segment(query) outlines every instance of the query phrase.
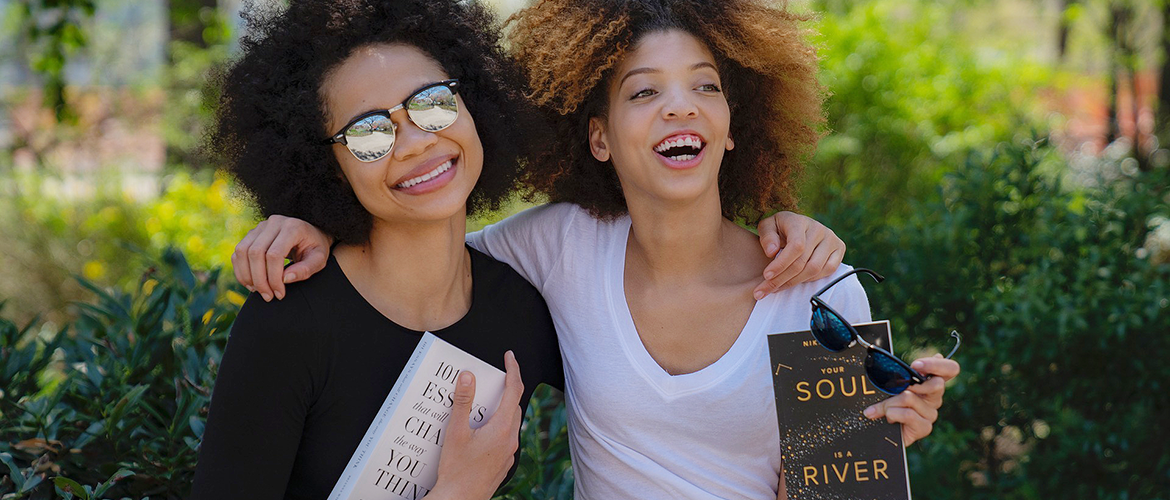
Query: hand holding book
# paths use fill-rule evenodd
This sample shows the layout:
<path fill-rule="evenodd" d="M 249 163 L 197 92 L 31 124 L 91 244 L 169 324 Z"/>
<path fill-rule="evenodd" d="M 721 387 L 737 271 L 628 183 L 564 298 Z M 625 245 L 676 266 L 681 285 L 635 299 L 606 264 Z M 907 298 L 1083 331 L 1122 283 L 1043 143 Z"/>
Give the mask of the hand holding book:
<path fill-rule="evenodd" d="M 923 383 L 910 385 L 904 392 L 875 404 L 865 409 L 864 413 L 867 418 L 874 420 L 884 417 L 890 423 L 901 423 L 903 443 L 907 446 L 931 433 L 933 425 L 938 416 L 938 410 L 942 405 L 946 382 L 958 375 L 960 367 L 956 361 L 944 358 L 940 353 L 933 357 L 923 358 L 914 361 L 910 366 L 920 373 L 931 377 Z"/>
<path fill-rule="evenodd" d="M 513 353 L 509 350 L 505 356 L 506 377 L 504 391 L 498 408 L 485 424 L 474 430 L 467 424 L 472 409 L 475 392 L 475 378 L 468 370 L 460 374 L 453 397 L 452 416 L 439 462 L 438 479 L 435 487 L 425 498 L 433 500 L 450 499 L 490 499 L 514 463 L 514 455 L 519 446 L 518 435 L 523 415 L 520 409 L 520 399 L 524 391 L 518 364 Z"/>

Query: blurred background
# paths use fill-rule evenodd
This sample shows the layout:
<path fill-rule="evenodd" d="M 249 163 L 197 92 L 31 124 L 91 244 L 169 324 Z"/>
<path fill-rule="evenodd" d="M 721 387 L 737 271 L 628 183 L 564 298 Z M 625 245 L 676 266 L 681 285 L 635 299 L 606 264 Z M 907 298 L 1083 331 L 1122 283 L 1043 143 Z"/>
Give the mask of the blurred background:
<path fill-rule="evenodd" d="M 963 332 L 962 376 L 952 383 L 933 435 L 908 450 L 914 491 L 921 498 L 1002 499 L 1162 499 L 1170 497 L 1170 366 L 1170 0 L 793 0 L 791 8 L 818 13 L 813 38 L 820 48 L 830 129 L 805 169 L 801 210 L 833 228 L 849 245 L 847 262 L 881 271 L 889 280 L 867 288 L 875 317 L 893 320 L 896 350 L 907 359 L 943 346 L 950 328 Z M 240 31 L 240 0 L 0 0 L 0 393 L 0 498 L 181 498 L 187 495 L 216 367 L 232 320 L 246 292 L 231 280 L 229 254 L 257 217 L 229 178 L 218 174 L 199 149 L 211 115 L 205 77 L 233 54 Z M 506 498 L 567 498 L 572 486 L 560 394 L 540 390 L 524 430 L 524 457 L 518 476 L 499 493 Z M 489 1 L 504 17 L 526 4 L 522 0 Z M 469 223 L 474 229 L 504 214 Z"/>

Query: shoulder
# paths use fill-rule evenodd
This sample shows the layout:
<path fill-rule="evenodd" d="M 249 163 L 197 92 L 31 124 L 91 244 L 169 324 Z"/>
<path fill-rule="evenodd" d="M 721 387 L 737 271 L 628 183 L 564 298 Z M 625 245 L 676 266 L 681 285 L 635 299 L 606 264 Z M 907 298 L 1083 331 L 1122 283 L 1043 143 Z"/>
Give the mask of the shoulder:
<path fill-rule="evenodd" d="M 859 274 L 855 272 L 834 285 L 822 295 L 822 299 L 841 314 L 850 322 L 865 322 L 870 321 L 870 313 L 867 295 L 861 282 L 858 278 Z M 854 271 L 853 267 L 842 263 L 831 276 L 808 283 L 809 289 L 808 293 L 809 297 L 842 276 Z"/>
<path fill-rule="evenodd" d="M 286 285 L 286 296 L 279 300 L 265 301 L 256 293 L 252 293 L 242 306 L 232 327 L 228 345 L 256 341 L 271 344 L 276 343 L 307 347 L 316 346 L 324 334 L 316 311 L 329 310 L 327 301 L 336 300 L 339 268 L 331 257 L 324 270 L 302 281 Z"/>
<path fill-rule="evenodd" d="M 487 227 L 484 229 L 501 228 L 516 230 L 544 230 L 556 233 L 556 229 L 565 227 L 581 214 L 587 215 L 584 210 L 576 205 L 568 203 L 551 203 L 528 208 Z"/>
<path fill-rule="evenodd" d="M 492 292 L 480 295 L 490 301 L 511 302 L 521 299 L 528 303 L 538 299 L 543 306 L 543 299 L 537 289 L 517 271 L 507 264 L 491 257 L 473 248 L 468 247 L 472 260 L 472 271 L 474 287 Z"/>
<path fill-rule="evenodd" d="M 856 273 L 845 278 L 834 285 L 821 296 L 824 301 L 852 322 L 868 321 L 869 315 L 868 299 L 864 288 L 858 278 Z M 773 294 L 776 306 L 785 309 L 792 307 L 800 306 L 807 312 L 811 297 L 832 282 L 854 270 L 852 266 L 841 264 L 830 276 L 816 280 L 798 284 Z"/>

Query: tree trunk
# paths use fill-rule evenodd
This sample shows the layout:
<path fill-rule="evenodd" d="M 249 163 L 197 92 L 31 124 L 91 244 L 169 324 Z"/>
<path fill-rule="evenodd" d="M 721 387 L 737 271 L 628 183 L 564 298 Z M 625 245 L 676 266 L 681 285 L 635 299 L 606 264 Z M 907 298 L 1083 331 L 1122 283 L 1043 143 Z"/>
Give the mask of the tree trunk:
<path fill-rule="evenodd" d="M 1160 147 L 1170 147 L 1170 1 L 1163 3 L 1162 16 L 1162 36 L 1160 46 L 1161 62 L 1161 69 L 1159 79 L 1159 89 L 1157 95 L 1155 122 L 1155 132 L 1159 139 Z"/>
<path fill-rule="evenodd" d="M 1065 14 L 1068 8 L 1076 4 L 1078 0 L 1058 0 L 1058 12 L 1060 12 L 1060 20 L 1058 25 L 1057 40 L 1057 48 L 1058 62 L 1063 63 L 1067 52 L 1067 47 L 1068 39 L 1071 28 L 1070 22 Z"/>
<path fill-rule="evenodd" d="M 1121 136 L 1118 118 L 1118 90 L 1123 64 L 1120 60 L 1121 56 L 1121 48 L 1124 19 L 1124 13 L 1120 5 L 1114 4 L 1110 7 L 1109 22 L 1109 35 L 1110 45 L 1108 49 L 1108 58 L 1106 82 L 1108 95 L 1108 115 L 1109 125 L 1106 139 L 1107 143 L 1111 143 Z"/>

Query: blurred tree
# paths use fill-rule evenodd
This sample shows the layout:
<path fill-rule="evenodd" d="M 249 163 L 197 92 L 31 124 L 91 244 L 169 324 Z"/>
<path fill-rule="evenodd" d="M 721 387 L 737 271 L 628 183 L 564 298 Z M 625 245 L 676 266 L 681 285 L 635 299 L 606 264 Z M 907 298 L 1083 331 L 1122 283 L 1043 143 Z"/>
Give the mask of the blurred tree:
<path fill-rule="evenodd" d="M 217 0 L 168 0 L 169 39 L 167 53 L 169 63 L 164 74 L 164 83 L 168 96 L 168 104 L 164 110 L 164 137 L 166 144 L 166 165 L 183 169 L 202 169 L 208 167 L 205 155 L 200 154 L 199 147 L 211 118 L 210 100 L 205 88 L 208 75 L 215 66 L 226 59 L 232 38 L 230 27 L 221 12 Z"/>
<path fill-rule="evenodd" d="M 1059 75 L 1045 66 L 1011 52 L 976 45 L 955 28 L 955 8 L 926 0 L 876 0 L 832 8 L 844 14 L 825 13 L 818 25 L 823 84 L 832 92 L 826 106 L 830 134 L 821 141 L 802 189 L 802 209 L 817 212 L 839 195 L 854 199 L 866 192 L 879 193 L 886 201 L 886 218 L 902 218 L 910 208 L 909 201 L 933 192 L 943 176 L 971 150 L 1008 139 L 1020 129 L 1042 128 L 1043 104 L 1037 97 L 1057 84 Z"/>
<path fill-rule="evenodd" d="M 69 122 L 75 120 L 76 116 L 67 104 L 66 95 L 65 66 L 68 58 L 76 54 L 87 45 L 86 27 L 96 11 L 95 0 L 26 0 L 19 3 L 17 11 L 21 39 L 30 58 L 30 68 L 43 76 L 44 101 L 46 106 L 52 109 L 59 122 Z"/>
<path fill-rule="evenodd" d="M 1160 11 L 1162 32 L 1159 42 L 1160 48 L 1159 52 L 1160 58 L 1158 62 L 1161 66 L 1157 99 L 1157 111 L 1155 123 L 1160 144 L 1170 146 L 1170 1 L 1164 0 L 1157 0 L 1161 5 Z"/>

